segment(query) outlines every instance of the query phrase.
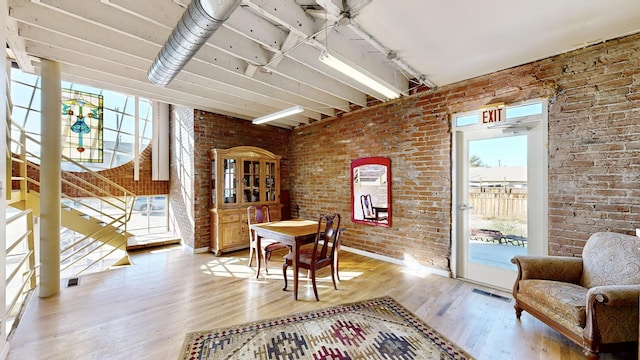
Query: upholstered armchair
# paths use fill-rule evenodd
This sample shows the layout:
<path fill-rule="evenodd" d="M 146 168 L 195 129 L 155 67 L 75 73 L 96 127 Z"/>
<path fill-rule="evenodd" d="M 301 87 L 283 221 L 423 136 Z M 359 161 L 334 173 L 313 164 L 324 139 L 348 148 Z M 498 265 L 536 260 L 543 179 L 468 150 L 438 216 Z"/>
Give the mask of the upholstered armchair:
<path fill-rule="evenodd" d="M 587 242 L 582 253 L 582 258 L 552 256 L 548 257 L 516 256 L 511 261 L 518 266 L 518 274 L 513 288 L 516 316 L 519 320 L 524 310 L 584 348 L 585 354 L 591 359 L 597 359 L 600 352 L 631 351 L 637 350 L 639 317 L 640 275 L 640 237 L 608 232 L 600 232 L 592 235 Z"/>

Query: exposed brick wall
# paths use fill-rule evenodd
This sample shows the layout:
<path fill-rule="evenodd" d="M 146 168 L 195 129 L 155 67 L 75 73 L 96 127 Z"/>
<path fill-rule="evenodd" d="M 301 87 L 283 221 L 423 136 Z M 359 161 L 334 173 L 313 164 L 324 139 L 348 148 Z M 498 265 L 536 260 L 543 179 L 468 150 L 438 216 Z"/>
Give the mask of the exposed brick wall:
<path fill-rule="evenodd" d="M 448 119 L 444 109 L 431 108 L 427 111 L 417 106 L 421 98 L 412 98 L 351 113 L 343 117 L 299 128 L 294 131 L 291 142 L 292 166 L 291 174 L 292 188 L 292 206 L 300 205 L 300 217 L 315 219 L 322 213 L 339 212 L 342 216 L 342 225 L 348 229 L 343 238 L 344 245 L 404 260 L 408 255 L 429 266 L 441 269 L 448 269 L 450 220 L 450 140 Z M 350 162 L 355 159 L 370 156 L 382 156 L 391 158 L 393 227 L 385 228 L 351 223 L 350 182 Z"/>
<path fill-rule="evenodd" d="M 451 248 L 451 126 L 448 120 L 451 114 L 477 109 L 482 105 L 499 101 L 510 103 L 541 97 L 552 98 L 549 114 L 549 252 L 553 255 L 577 255 L 592 232 L 608 230 L 629 233 L 640 226 L 640 123 L 638 106 L 640 36 L 636 35 L 487 75 L 342 116 L 295 129 L 291 139 L 291 172 L 292 204 L 301 206 L 301 217 L 315 217 L 318 213 L 338 211 L 343 215 L 343 222 L 349 229 L 344 238 L 345 245 L 400 259 L 409 256 L 428 266 L 448 271 Z M 385 228 L 350 223 L 349 162 L 363 156 L 388 156 L 392 163 L 393 227 Z"/>
<path fill-rule="evenodd" d="M 140 153 L 139 176 L 139 180 L 134 180 L 134 165 L 132 161 L 112 169 L 98 171 L 99 175 L 103 176 L 139 196 L 144 195 L 169 194 L 169 181 L 152 181 L 151 170 L 152 165 L 151 160 L 151 147 L 150 145 Z M 83 192 L 72 186 L 62 183 L 61 189 L 62 193 L 72 197 L 79 197 L 88 196 Z M 77 185 L 81 185 L 78 181 L 74 179 L 74 176 L 87 180 L 93 177 L 84 172 L 70 172 L 71 176 L 62 175 L 63 179 L 70 181 Z M 27 166 L 28 177 L 39 182 L 39 170 L 32 165 Z M 94 183 L 112 194 L 118 194 L 119 190 L 105 183 Z M 19 176 L 19 168 L 18 163 L 13 163 L 12 170 L 14 176 Z M 39 192 L 38 186 L 34 184 L 29 184 L 29 188 Z M 12 189 L 18 189 L 19 185 L 15 180 L 12 184 Z M 95 188 L 90 190 L 95 192 Z"/>
<path fill-rule="evenodd" d="M 132 161 L 112 169 L 104 170 L 97 172 L 101 175 L 115 182 L 138 196 L 145 195 L 168 194 L 169 190 L 168 181 L 151 181 L 152 166 L 151 159 L 151 144 L 140 153 L 139 174 L 139 180 L 134 180 L 134 165 Z M 63 193 L 73 196 L 72 194 L 73 190 L 63 185 Z M 83 178 L 87 177 L 86 173 L 74 173 L 75 175 Z M 111 192 L 116 194 L 118 192 Z"/>
<path fill-rule="evenodd" d="M 635 35 L 572 52 L 538 64 L 536 74 L 541 80 L 552 79 L 558 83 L 559 94 L 549 112 L 549 195 L 550 253 L 554 255 L 579 255 L 590 234 L 597 231 L 610 231 L 633 234 L 636 227 L 640 227 L 640 35 Z"/>
<path fill-rule="evenodd" d="M 194 136 L 193 140 L 194 148 L 193 153 L 195 168 L 193 179 L 195 232 L 193 246 L 197 249 L 208 247 L 210 236 L 209 204 L 210 192 L 209 188 L 210 168 L 209 150 L 216 148 L 224 149 L 239 146 L 255 146 L 260 147 L 282 156 L 281 165 L 281 189 L 289 189 L 289 150 L 288 145 L 291 131 L 286 129 L 263 125 L 257 126 L 248 121 L 210 113 L 203 111 L 195 110 L 195 120 L 192 127 Z"/>

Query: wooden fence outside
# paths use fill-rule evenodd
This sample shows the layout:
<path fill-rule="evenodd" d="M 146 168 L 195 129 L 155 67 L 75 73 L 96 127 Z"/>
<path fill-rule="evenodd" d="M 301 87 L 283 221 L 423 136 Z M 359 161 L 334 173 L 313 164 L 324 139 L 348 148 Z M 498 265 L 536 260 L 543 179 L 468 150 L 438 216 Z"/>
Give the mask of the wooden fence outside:
<path fill-rule="evenodd" d="M 469 206 L 473 206 L 473 213 L 481 216 L 486 219 L 505 218 L 526 222 L 527 218 L 527 189 L 501 188 L 470 188 L 468 198 Z"/>

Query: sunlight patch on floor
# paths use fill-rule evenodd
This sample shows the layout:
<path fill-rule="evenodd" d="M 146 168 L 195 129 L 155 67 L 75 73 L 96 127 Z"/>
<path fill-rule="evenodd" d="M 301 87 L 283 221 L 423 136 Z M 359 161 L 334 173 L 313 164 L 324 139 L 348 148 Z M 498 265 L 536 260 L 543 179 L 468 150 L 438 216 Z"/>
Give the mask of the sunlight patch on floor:
<path fill-rule="evenodd" d="M 225 258 L 217 258 L 207 262 L 206 265 L 202 265 L 201 269 L 205 274 L 222 277 L 248 278 L 255 275 L 255 270 L 247 265 L 248 261 L 248 258 L 223 257 Z"/>
<path fill-rule="evenodd" d="M 404 253 L 404 259 L 403 263 L 406 267 L 400 272 L 421 278 L 425 278 L 433 274 L 432 272 L 425 269 L 423 265 L 421 265 L 412 255 Z"/>

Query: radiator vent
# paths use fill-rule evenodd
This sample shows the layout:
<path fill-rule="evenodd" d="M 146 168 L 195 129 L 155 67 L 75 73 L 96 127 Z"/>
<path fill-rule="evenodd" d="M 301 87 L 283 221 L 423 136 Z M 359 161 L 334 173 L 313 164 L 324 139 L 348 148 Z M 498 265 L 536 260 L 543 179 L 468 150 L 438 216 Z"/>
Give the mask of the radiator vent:
<path fill-rule="evenodd" d="M 497 299 L 503 301 L 507 302 L 511 302 L 511 299 L 497 294 L 491 293 L 490 292 L 475 288 L 473 289 L 473 293 L 475 293 L 483 295 Z"/>
<path fill-rule="evenodd" d="M 71 278 L 67 280 L 67 287 L 71 287 L 76 286 L 79 284 L 79 278 L 75 277 L 77 278 Z"/>

